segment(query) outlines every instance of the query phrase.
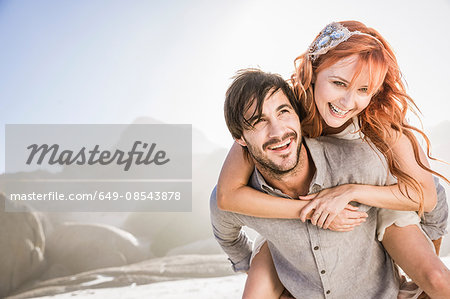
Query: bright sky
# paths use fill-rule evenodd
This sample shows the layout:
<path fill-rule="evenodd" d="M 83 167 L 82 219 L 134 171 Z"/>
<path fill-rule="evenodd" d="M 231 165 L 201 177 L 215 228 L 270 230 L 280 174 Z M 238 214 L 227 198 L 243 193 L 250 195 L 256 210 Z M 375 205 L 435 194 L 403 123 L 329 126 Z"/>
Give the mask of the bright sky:
<path fill-rule="evenodd" d="M 63 1 L 23 0 L 25 1 L 0 1 L 0 119 L 2 128 L 8 123 L 130 123 L 142 116 L 152 117 L 167 123 L 190 123 L 217 144 L 228 147 L 232 142 L 223 119 L 223 106 L 224 94 L 236 70 L 249 67 L 258 67 L 288 77 L 292 72 L 294 58 L 303 52 L 326 24 L 332 21 L 356 19 L 378 30 L 393 46 L 409 88 L 409 92 L 423 112 L 425 126 L 431 126 L 449 119 L 450 98 L 448 94 L 450 61 L 447 56 L 450 51 L 450 0 L 421 1 L 351 1 L 229 1 L 145 1 L 91 0 Z M 0 138 L 2 142 L 0 172 L 4 171 L 4 130 L 0 129 Z"/>

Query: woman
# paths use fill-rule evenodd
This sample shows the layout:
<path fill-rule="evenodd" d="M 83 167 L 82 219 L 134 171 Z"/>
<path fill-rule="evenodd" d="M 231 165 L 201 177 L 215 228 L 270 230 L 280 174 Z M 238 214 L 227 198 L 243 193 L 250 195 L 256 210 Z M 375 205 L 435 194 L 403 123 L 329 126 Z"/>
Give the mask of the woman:
<path fill-rule="evenodd" d="M 299 218 L 305 222 L 309 213 L 314 212 L 310 218 L 312 224 L 339 231 L 349 231 L 365 220 L 336 218 L 343 209 L 350 208 L 347 203 L 354 201 L 380 208 L 378 236 L 391 256 L 414 281 L 433 298 L 450 298 L 450 273 L 435 254 L 426 237 L 420 228 L 420 219 L 416 212 L 396 212 L 391 210 L 407 211 L 430 212 L 436 204 L 436 191 L 431 174 L 440 175 L 432 171 L 412 132 L 420 132 L 429 145 L 428 139 L 421 131 L 407 124 L 405 117 L 408 108 L 415 107 L 413 100 L 406 94 L 396 60 L 391 48 L 379 33 L 359 22 L 351 21 L 330 24 L 318 35 L 307 52 L 296 59 L 296 72 L 293 76 L 293 84 L 301 103 L 307 112 L 301 123 L 303 135 L 313 138 L 323 135 L 335 134 L 339 138 L 362 138 L 373 144 L 386 159 L 390 172 L 397 178 L 398 184 L 391 186 L 343 185 L 322 191 L 317 194 L 300 197 L 298 210 L 292 209 L 293 203 L 261 193 L 246 186 L 254 165 L 244 159 L 240 148 L 234 145 L 228 156 L 221 173 L 217 190 L 219 207 L 226 210 L 260 217 L 281 218 Z M 277 277 L 266 244 L 261 243 L 260 252 L 253 257 L 243 297 L 278 298 L 283 288 Z M 305 207 L 304 200 L 310 201 Z M 267 280 L 266 284 L 258 283 Z"/>

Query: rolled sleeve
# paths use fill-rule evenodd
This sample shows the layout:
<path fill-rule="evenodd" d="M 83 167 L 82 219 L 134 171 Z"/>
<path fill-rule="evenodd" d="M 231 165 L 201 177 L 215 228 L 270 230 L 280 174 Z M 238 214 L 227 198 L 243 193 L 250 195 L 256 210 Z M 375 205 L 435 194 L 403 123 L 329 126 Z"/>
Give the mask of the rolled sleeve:
<path fill-rule="evenodd" d="M 439 183 L 439 179 L 436 177 L 434 177 L 434 182 L 436 187 L 437 195 L 437 203 L 435 208 L 430 213 L 425 213 L 421 223 L 422 228 L 429 237 L 433 240 L 438 239 L 447 233 L 446 230 L 448 218 L 448 206 L 447 199 L 444 187 Z"/>
<path fill-rule="evenodd" d="M 216 188 L 214 188 L 210 198 L 210 214 L 214 237 L 227 255 L 232 265 L 233 272 L 247 272 L 250 266 L 249 263 L 252 251 L 252 243 L 246 234 L 242 229 L 244 225 L 237 214 L 220 210 L 217 205 L 216 194 Z"/>
<path fill-rule="evenodd" d="M 233 263 L 233 262 L 230 258 L 228 259 L 232 264 L 232 268 L 234 272 L 248 272 L 248 271 L 250 267 L 250 262 L 251 254 L 249 255 L 239 262 L 237 263 Z"/>

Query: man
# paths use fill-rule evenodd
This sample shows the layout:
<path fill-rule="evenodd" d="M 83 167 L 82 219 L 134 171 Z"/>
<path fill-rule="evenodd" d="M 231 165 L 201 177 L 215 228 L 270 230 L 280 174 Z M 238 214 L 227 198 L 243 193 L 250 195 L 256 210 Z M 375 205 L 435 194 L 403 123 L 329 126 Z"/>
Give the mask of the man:
<path fill-rule="evenodd" d="M 339 184 L 354 183 L 355 176 L 361 184 L 383 185 L 393 183 L 392 178 L 387 175 L 385 166 L 370 146 L 361 140 L 343 140 L 327 137 L 315 139 L 302 138 L 297 103 L 288 85 L 281 77 L 255 70 L 241 72 L 228 89 L 225 105 L 227 125 L 236 141 L 248 150 L 255 163 L 256 168 L 249 183 L 253 188 L 270 194 L 287 198 L 294 198 L 307 193 L 313 193 Z M 266 238 L 279 278 L 288 291 L 296 298 L 397 298 L 399 284 L 391 260 L 379 242 L 375 240 L 376 230 L 377 209 L 360 204 L 360 210 L 367 211 L 368 217 L 364 224 L 345 234 L 319 228 L 309 223 L 304 223 L 296 219 L 265 219 L 218 210 L 215 189 L 211 196 L 211 219 L 215 237 L 229 257 L 235 271 L 248 271 L 251 252 L 251 243 L 241 229 L 244 225 L 252 228 Z M 365 165 L 359 169 L 354 167 L 356 159 Z M 356 239 L 359 246 L 353 246 Z"/>

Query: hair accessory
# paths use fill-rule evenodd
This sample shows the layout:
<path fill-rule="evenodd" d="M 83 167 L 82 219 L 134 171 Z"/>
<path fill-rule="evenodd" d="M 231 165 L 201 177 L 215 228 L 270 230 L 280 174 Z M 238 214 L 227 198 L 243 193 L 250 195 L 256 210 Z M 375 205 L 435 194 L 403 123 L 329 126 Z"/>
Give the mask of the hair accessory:
<path fill-rule="evenodd" d="M 366 35 L 378 40 L 373 36 L 359 31 L 355 31 L 351 32 L 344 26 L 336 22 L 332 22 L 334 23 L 329 24 L 321 31 L 319 35 L 311 45 L 310 44 L 309 50 L 308 57 L 310 57 L 311 61 L 315 61 L 319 56 L 326 53 L 331 49 L 335 47 L 349 38 L 354 35 Z"/>

